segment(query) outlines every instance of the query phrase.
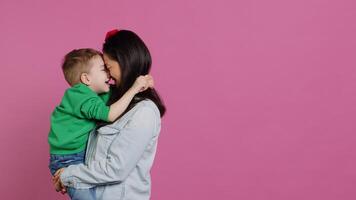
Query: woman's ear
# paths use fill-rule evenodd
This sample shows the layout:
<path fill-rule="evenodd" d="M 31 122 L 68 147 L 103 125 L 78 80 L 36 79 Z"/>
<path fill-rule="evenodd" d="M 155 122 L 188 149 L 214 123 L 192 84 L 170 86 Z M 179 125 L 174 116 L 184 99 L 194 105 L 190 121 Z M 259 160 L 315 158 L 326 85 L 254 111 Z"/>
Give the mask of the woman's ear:
<path fill-rule="evenodd" d="M 88 74 L 89 73 L 82 73 L 80 76 L 80 81 L 84 84 L 88 86 L 90 85 L 90 78 Z"/>

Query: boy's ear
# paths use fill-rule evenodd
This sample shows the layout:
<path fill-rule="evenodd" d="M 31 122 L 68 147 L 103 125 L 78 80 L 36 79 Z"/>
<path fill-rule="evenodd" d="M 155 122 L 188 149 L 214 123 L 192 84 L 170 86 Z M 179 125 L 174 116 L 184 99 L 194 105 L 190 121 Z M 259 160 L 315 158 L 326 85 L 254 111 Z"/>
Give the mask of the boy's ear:
<path fill-rule="evenodd" d="M 90 79 L 88 73 L 82 73 L 80 77 L 80 81 L 84 84 L 88 86 L 89 84 L 90 86 Z"/>

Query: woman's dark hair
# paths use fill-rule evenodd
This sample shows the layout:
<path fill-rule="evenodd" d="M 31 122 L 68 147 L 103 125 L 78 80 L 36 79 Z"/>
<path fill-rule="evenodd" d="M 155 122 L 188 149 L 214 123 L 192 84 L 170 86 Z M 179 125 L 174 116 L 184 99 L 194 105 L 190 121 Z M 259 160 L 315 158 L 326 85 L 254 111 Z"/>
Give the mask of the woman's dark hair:
<path fill-rule="evenodd" d="M 134 32 L 127 30 L 121 30 L 108 36 L 107 37 L 103 46 L 103 52 L 112 59 L 118 62 L 120 66 L 121 74 L 121 78 L 119 84 L 117 80 L 117 86 L 112 91 L 108 104 L 110 105 L 118 100 L 124 93 L 128 91 L 135 81 L 138 76 L 142 75 L 146 75 L 150 72 L 151 66 L 152 61 L 150 53 L 148 49 L 144 43 Z M 131 102 L 129 106 L 124 113 L 128 111 L 132 108 L 139 102 L 146 99 L 149 99 L 153 101 L 159 109 L 161 117 L 165 114 L 166 109 L 164 104 L 156 90 L 150 88 L 146 90 L 137 94 Z"/>

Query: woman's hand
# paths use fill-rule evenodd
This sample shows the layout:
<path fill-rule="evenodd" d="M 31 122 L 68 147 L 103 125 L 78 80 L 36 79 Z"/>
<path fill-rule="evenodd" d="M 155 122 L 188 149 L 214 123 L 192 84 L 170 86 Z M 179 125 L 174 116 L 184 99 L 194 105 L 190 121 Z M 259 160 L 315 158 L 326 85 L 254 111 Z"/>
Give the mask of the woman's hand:
<path fill-rule="evenodd" d="M 60 168 L 62 169 L 57 170 L 53 177 L 52 178 L 52 182 L 54 186 L 56 191 L 61 193 L 64 194 L 67 192 L 66 189 L 66 188 L 61 181 L 60 178 L 61 173 L 64 171 L 64 168 Z"/>

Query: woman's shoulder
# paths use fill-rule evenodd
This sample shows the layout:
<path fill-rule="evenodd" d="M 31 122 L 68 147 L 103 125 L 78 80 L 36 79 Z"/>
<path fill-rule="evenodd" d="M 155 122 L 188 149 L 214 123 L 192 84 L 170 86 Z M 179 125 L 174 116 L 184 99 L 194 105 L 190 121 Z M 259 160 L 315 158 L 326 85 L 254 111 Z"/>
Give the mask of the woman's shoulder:
<path fill-rule="evenodd" d="M 130 110 L 134 112 L 132 114 L 139 112 L 140 113 L 144 112 L 145 113 L 149 112 L 153 113 L 157 116 L 160 117 L 159 109 L 158 108 L 156 104 L 151 100 L 147 99 L 148 100 L 143 100 L 137 103 L 137 104 Z"/>
<path fill-rule="evenodd" d="M 141 116 L 150 116 L 150 118 L 154 117 L 155 118 L 160 118 L 160 115 L 159 110 L 155 103 L 153 101 L 149 100 L 143 100 L 139 102 L 126 113 L 116 121 L 119 122 L 123 122 L 129 120 L 133 118 L 138 118 Z"/>
<path fill-rule="evenodd" d="M 137 104 L 121 117 L 111 124 L 109 124 L 98 129 L 99 132 L 103 134 L 114 133 L 118 130 L 122 129 L 126 124 L 130 122 L 134 122 L 136 124 L 145 123 L 160 124 L 161 119 L 160 118 L 160 114 L 158 108 L 154 102 L 150 100 L 143 100 L 137 103 Z"/>

